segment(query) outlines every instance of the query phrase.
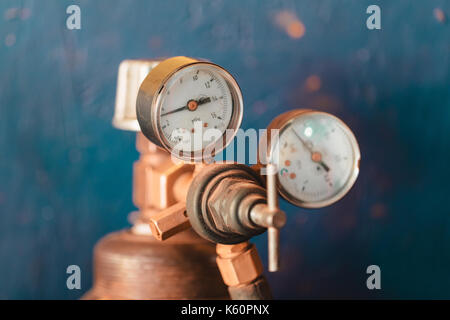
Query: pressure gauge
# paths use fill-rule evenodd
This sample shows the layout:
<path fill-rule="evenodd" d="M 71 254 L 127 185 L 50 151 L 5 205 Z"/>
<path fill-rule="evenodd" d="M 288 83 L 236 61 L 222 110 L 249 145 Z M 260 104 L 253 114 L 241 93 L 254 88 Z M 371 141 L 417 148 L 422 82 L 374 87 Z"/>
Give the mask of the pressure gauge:
<path fill-rule="evenodd" d="M 331 204 L 342 198 L 350 189 L 358 176 L 359 170 L 360 152 L 356 138 L 346 124 L 336 117 L 328 113 L 310 110 L 295 110 L 282 114 L 274 119 L 268 128 L 268 134 L 270 138 L 270 129 L 279 129 L 278 139 L 268 139 L 268 161 L 277 166 L 277 186 L 280 193 L 286 200 L 298 206 L 308 208 L 320 208 Z"/>
<path fill-rule="evenodd" d="M 225 148 L 232 140 L 242 121 L 243 101 L 240 89 L 234 78 L 223 68 L 213 63 L 185 57 L 174 57 L 161 62 L 151 71 L 142 83 L 139 91 L 136 104 L 138 121 L 144 135 L 155 144 L 171 152 L 180 159 L 191 161 L 198 161 L 213 156 Z"/>

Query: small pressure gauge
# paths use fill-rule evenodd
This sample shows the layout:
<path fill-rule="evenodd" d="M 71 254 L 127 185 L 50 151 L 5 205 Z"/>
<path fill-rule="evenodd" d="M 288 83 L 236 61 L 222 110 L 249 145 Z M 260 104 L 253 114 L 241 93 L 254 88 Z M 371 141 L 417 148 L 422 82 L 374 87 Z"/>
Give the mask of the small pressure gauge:
<path fill-rule="evenodd" d="M 268 128 L 268 144 L 267 161 L 275 165 L 277 169 L 277 186 L 280 193 L 286 200 L 298 206 L 308 208 L 320 208 L 334 203 L 342 198 L 350 189 L 354 183 L 359 173 L 360 150 L 355 136 L 345 123 L 333 115 L 323 112 L 302 109 L 287 112 L 274 119 Z M 278 139 L 270 139 L 270 129 L 279 129 Z"/>
<path fill-rule="evenodd" d="M 144 135 L 155 144 L 167 150 L 182 160 L 191 161 L 199 161 L 213 156 L 224 149 L 232 140 L 242 121 L 243 103 L 241 91 L 235 79 L 223 68 L 213 63 L 185 57 L 175 57 L 163 61 L 153 68 L 140 86 L 136 104 L 138 121 Z"/>

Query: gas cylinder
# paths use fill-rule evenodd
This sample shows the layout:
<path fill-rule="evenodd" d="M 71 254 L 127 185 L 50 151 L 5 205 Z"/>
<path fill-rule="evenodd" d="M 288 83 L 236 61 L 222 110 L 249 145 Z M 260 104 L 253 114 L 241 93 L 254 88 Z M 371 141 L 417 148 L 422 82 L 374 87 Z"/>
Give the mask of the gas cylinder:
<path fill-rule="evenodd" d="M 172 162 L 168 153 L 154 145 L 141 133 L 136 118 L 136 98 L 140 84 L 151 69 L 158 64 L 159 60 L 125 60 L 120 64 L 117 85 L 116 102 L 113 125 L 119 129 L 137 132 L 137 149 L 140 153 L 140 159 L 135 162 L 133 172 L 133 202 L 139 210 L 130 214 L 131 228 L 111 233 L 99 240 L 94 249 L 94 281 L 92 289 L 84 295 L 82 299 L 229 299 L 229 294 L 216 265 L 216 249 L 214 244 L 201 238 L 190 228 L 178 233 L 165 241 L 158 241 L 153 237 L 148 223 L 152 216 L 176 203 L 185 201 L 188 186 L 183 181 L 192 176 L 194 171 L 194 165 Z"/>

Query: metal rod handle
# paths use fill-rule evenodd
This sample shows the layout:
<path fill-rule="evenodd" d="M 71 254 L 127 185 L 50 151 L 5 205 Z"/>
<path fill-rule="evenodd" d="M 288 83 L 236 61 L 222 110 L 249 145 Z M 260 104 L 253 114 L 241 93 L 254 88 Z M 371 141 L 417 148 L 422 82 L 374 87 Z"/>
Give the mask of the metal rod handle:
<path fill-rule="evenodd" d="M 275 272 L 279 270 L 279 263 L 280 259 L 279 254 L 279 229 L 271 225 L 268 229 L 268 272 Z M 271 213 L 278 211 L 278 196 L 276 188 L 276 166 L 272 164 L 267 164 L 267 200 L 268 208 Z"/>

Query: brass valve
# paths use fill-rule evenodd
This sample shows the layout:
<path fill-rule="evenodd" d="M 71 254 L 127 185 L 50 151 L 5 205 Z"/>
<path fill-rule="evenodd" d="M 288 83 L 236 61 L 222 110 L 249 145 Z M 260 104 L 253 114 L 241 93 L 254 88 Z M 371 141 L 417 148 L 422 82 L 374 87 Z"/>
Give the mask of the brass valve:
<path fill-rule="evenodd" d="M 272 294 L 269 286 L 263 274 L 263 266 L 259 257 L 256 247 L 248 242 L 243 242 L 235 245 L 228 245 L 218 244 L 216 248 L 217 256 L 216 260 L 224 282 L 228 286 L 228 290 L 232 299 L 237 300 L 272 299 Z"/>
<path fill-rule="evenodd" d="M 235 244 L 247 241 L 252 237 L 268 230 L 269 247 L 269 271 L 277 271 L 279 267 L 279 243 L 279 229 L 283 227 L 286 222 L 285 213 L 277 208 L 277 195 L 274 180 L 275 176 L 273 172 L 269 172 L 267 189 L 265 188 L 263 179 L 253 170 L 247 166 L 239 164 L 213 165 L 206 167 L 194 178 L 188 191 L 186 204 L 187 214 L 191 224 L 195 231 L 206 239 L 219 244 Z"/>

